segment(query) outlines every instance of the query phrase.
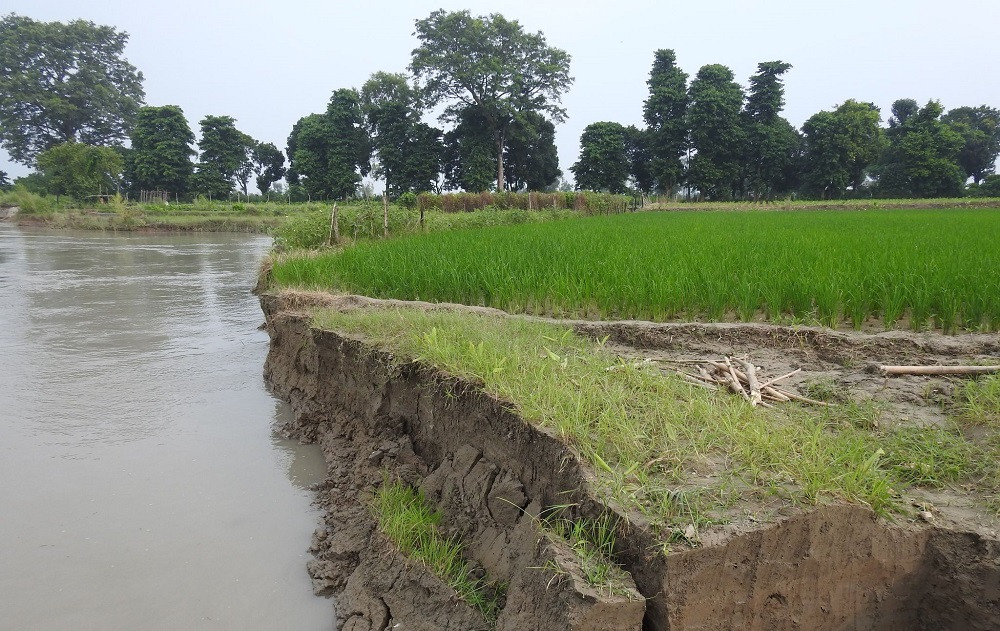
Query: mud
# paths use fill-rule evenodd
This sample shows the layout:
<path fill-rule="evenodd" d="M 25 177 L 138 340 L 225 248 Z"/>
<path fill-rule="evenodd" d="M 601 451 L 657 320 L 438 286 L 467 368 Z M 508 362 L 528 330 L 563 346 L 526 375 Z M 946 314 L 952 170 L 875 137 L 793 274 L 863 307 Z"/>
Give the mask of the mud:
<path fill-rule="evenodd" d="M 318 495 L 326 514 L 325 527 L 315 534 L 310 568 L 316 592 L 335 595 L 342 629 L 490 629 L 489 623 L 422 568 L 408 564 L 378 532 L 365 504 L 387 471 L 420 488 L 442 514 L 447 534 L 462 538 L 469 561 L 492 579 L 508 585 L 496 629 L 1000 629 L 1000 548 L 994 533 L 916 523 L 888 524 L 860 506 L 836 505 L 790 512 L 770 523 L 744 523 L 706 533 L 700 547 L 661 554 L 659 542 L 637 517 L 618 513 L 592 490 L 592 475 L 575 452 L 552 435 L 531 425 L 476 386 L 416 363 L 404 363 L 359 339 L 311 328 L 307 308 L 315 304 L 360 309 L 384 301 L 299 294 L 261 296 L 272 344 L 264 372 L 275 392 L 291 401 L 297 417 L 287 430 L 302 439 L 318 441 L 327 457 L 329 476 Z M 997 336 L 942 337 L 891 333 L 874 336 L 761 325 L 669 325 L 575 322 L 579 333 L 609 338 L 621 354 L 659 359 L 747 352 L 776 374 L 796 363 L 843 378 L 858 373 L 882 380 L 864 371 L 866 362 L 985 356 L 998 350 Z M 574 567 L 575 555 L 562 540 L 543 533 L 536 517 L 544 510 L 571 503 L 580 518 L 612 513 L 622 520 L 615 559 L 635 583 L 613 593 L 591 587 Z"/>

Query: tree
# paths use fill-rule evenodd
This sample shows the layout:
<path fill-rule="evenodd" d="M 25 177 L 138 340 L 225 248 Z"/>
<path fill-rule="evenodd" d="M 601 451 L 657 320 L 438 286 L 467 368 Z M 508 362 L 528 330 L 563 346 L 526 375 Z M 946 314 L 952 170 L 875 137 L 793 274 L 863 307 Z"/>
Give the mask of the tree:
<path fill-rule="evenodd" d="M 702 66 L 689 88 L 688 123 L 692 144 L 696 152 L 688 167 L 688 183 L 713 200 L 732 198 L 740 172 L 740 163 L 746 138 L 741 119 L 743 93 L 741 88 L 734 80 L 732 71 L 725 66 L 715 64 Z"/>
<path fill-rule="evenodd" d="M 9 177 L 8 173 L 4 171 L 0 171 L 0 191 L 6 191 L 11 189 L 13 185 Z"/>
<path fill-rule="evenodd" d="M 911 99 L 901 99 L 894 103 L 887 133 L 889 143 L 883 153 L 877 169 L 879 193 L 886 196 L 899 197 L 935 197 L 958 196 L 962 191 L 966 177 L 958 163 L 958 155 L 965 142 L 962 136 L 949 125 L 940 119 L 944 109 L 939 102 L 931 100 L 922 109 Z"/>
<path fill-rule="evenodd" d="M 445 182 L 444 187 L 449 190 L 463 190 L 477 192 L 488 190 L 495 181 L 496 170 L 493 135 L 482 112 L 477 107 L 467 107 L 456 114 L 457 122 L 455 127 L 444 135 L 444 149 L 443 165 Z"/>
<path fill-rule="evenodd" d="M 493 136 L 497 190 L 505 189 L 503 155 L 507 134 L 519 116 L 530 112 L 547 113 L 554 122 L 561 122 L 566 114 L 559 104 L 562 95 L 573 82 L 569 74 L 570 57 L 565 51 L 548 46 L 542 33 L 525 33 L 518 21 L 510 21 L 498 14 L 474 17 L 468 11 L 452 12 L 437 10 L 425 19 L 416 21 L 416 35 L 421 43 L 412 53 L 410 69 L 432 105 L 450 100 L 444 116 L 454 121 L 467 106 L 476 106 Z"/>
<path fill-rule="evenodd" d="M 46 178 L 51 191 L 58 196 L 64 194 L 80 200 L 103 193 L 115 188 L 123 167 L 121 155 L 110 147 L 98 147 L 81 143 L 67 142 L 50 148 L 38 155 L 36 163 Z"/>
<path fill-rule="evenodd" d="M 650 194 L 658 184 L 654 169 L 655 159 L 653 155 L 653 133 L 649 130 L 642 130 L 630 125 L 626 130 L 626 150 L 629 162 L 629 175 L 636 188 L 643 194 Z M 666 190 L 673 190 L 672 186 Z"/>
<path fill-rule="evenodd" d="M 256 143 L 253 148 L 251 158 L 256 185 L 262 195 L 266 195 L 270 190 L 272 185 L 283 177 L 286 172 L 284 154 L 272 143 Z"/>
<path fill-rule="evenodd" d="M 839 106 L 833 111 L 822 111 L 809 118 L 803 126 L 804 142 L 804 185 L 808 194 L 826 199 L 841 197 L 850 186 L 857 195 L 864 183 L 869 169 L 877 160 L 884 144 L 884 132 L 880 126 L 881 118 L 878 107 L 870 103 L 863 103 L 850 99 Z"/>
<path fill-rule="evenodd" d="M 744 136 L 746 140 L 743 162 L 744 174 L 741 182 L 743 190 L 756 200 L 769 199 L 776 193 L 781 193 L 791 190 L 796 184 L 792 169 L 798 158 L 799 135 L 792 125 L 779 115 L 784 105 L 784 88 L 781 78 L 792 66 L 784 61 L 758 63 L 758 72 L 752 77 L 742 118 Z"/>
<path fill-rule="evenodd" d="M 129 36 L 112 28 L 77 19 L 67 24 L 56 22 L 40 22 L 10 13 L 0 22 L 0 142 L 15 161 L 30 166 L 39 153 L 57 144 L 74 141 L 92 145 L 117 145 L 126 138 L 144 97 L 141 73 L 121 56 Z"/>
<path fill-rule="evenodd" d="M 360 93 L 361 105 L 379 164 L 376 174 L 385 179 L 387 192 L 394 197 L 408 191 L 419 192 L 432 190 L 438 178 L 443 150 L 440 131 L 421 122 L 422 110 L 418 93 L 409 83 L 405 75 L 377 72 L 365 83 Z"/>
<path fill-rule="evenodd" d="M 587 125 L 581 137 L 581 148 L 579 160 L 570 168 L 574 175 L 577 188 L 583 190 L 606 191 L 613 193 L 626 193 L 629 174 L 629 162 L 627 150 L 628 133 L 625 127 L 615 122 L 598 122 Z"/>
<path fill-rule="evenodd" d="M 948 124 L 963 137 L 964 145 L 958 155 L 958 162 L 967 178 L 971 177 L 976 185 L 986 177 L 994 172 L 997 159 L 1000 154 L 1000 110 L 985 106 L 977 107 L 961 107 L 951 110 L 942 117 L 942 121 Z"/>
<path fill-rule="evenodd" d="M 195 137 L 181 108 L 173 105 L 157 107 L 148 106 L 140 108 L 131 135 L 131 147 L 126 164 L 127 176 L 134 190 L 162 190 L 180 194 L 187 194 L 194 168 L 191 158 L 196 153 L 192 147 Z"/>
<path fill-rule="evenodd" d="M 687 90 L 687 74 L 677 68 L 674 50 L 662 49 L 655 52 L 653 65 L 648 82 L 649 95 L 644 104 L 643 117 L 648 129 L 647 145 L 651 162 L 649 168 L 657 190 L 670 193 L 680 182 L 683 172 L 682 158 L 686 152 L 688 141 L 688 131 L 686 117 L 689 100 Z"/>
<path fill-rule="evenodd" d="M 559 169 L 558 153 L 555 144 L 555 125 L 538 112 L 528 112 L 518 116 L 507 135 L 504 154 L 504 169 L 507 189 L 514 191 L 521 190 L 538 191 L 548 189 L 554 185 L 563 172 Z"/>
<path fill-rule="evenodd" d="M 229 116 L 213 116 L 209 115 L 200 121 L 201 135 L 199 146 L 201 152 L 195 180 L 198 192 L 221 198 L 226 197 L 232 192 L 234 182 L 240 184 L 245 194 L 251 169 L 251 153 L 255 141 L 235 127 L 235 120 Z"/>
<path fill-rule="evenodd" d="M 353 89 L 339 89 L 333 93 L 325 113 L 305 116 L 296 123 L 288 140 L 287 153 L 289 160 L 288 181 L 292 186 L 301 184 L 310 197 L 343 199 L 355 194 L 362 177 L 370 172 L 372 149 L 366 130 L 358 92 Z"/>

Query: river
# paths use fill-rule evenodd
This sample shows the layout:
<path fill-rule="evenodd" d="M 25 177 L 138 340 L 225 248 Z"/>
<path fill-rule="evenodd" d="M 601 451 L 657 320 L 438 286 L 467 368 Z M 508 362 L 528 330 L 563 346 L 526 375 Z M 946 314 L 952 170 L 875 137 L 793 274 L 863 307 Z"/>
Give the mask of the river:
<path fill-rule="evenodd" d="M 319 448 L 282 440 L 272 427 L 289 409 L 267 392 L 261 374 L 268 343 L 257 301 L 249 294 L 259 262 L 270 244 L 269 238 L 234 235 L 158 236 L 23 230 L 0 222 L 0 629 L 35 630 L 333 629 L 332 602 L 313 596 L 305 567 L 310 536 L 319 521 L 308 486 L 324 477 Z"/>

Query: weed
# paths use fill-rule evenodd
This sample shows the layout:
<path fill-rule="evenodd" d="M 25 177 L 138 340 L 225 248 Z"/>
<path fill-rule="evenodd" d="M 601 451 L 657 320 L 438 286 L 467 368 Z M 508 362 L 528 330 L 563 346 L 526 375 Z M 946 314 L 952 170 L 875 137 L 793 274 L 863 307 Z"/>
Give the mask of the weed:
<path fill-rule="evenodd" d="M 456 538 L 444 538 L 439 531 L 441 515 L 430 507 L 421 493 L 403 483 L 389 479 L 388 474 L 384 474 L 383 484 L 377 489 L 370 507 L 380 529 L 405 556 L 423 564 L 457 592 L 461 598 L 480 611 L 487 621 L 495 621 L 504 596 L 502 586 L 471 577 L 469 567 L 462 555 L 462 546 Z"/>
<path fill-rule="evenodd" d="M 954 397 L 956 401 L 959 419 L 969 424 L 984 425 L 1000 428 L 1000 374 L 995 374 L 978 379 L 965 381 L 957 390 Z"/>

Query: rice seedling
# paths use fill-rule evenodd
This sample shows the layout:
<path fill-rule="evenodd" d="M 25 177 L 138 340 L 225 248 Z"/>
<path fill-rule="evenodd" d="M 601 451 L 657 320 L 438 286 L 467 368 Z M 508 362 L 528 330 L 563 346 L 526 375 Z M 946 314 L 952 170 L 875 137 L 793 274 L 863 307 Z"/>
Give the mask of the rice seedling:
<path fill-rule="evenodd" d="M 557 316 L 654 319 L 726 319 L 818 322 L 831 327 L 846 325 L 861 328 L 876 318 L 888 329 L 904 322 L 916 330 L 932 325 L 951 333 L 961 328 L 996 329 L 1000 321 L 1000 213 L 999 209 L 909 210 L 884 211 L 793 211 L 772 213 L 672 212 L 577 218 L 564 221 L 445 231 L 357 245 L 317 257 L 286 257 L 273 268 L 276 285 L 351 292 L 377 297 L 456 302 Z"/>

